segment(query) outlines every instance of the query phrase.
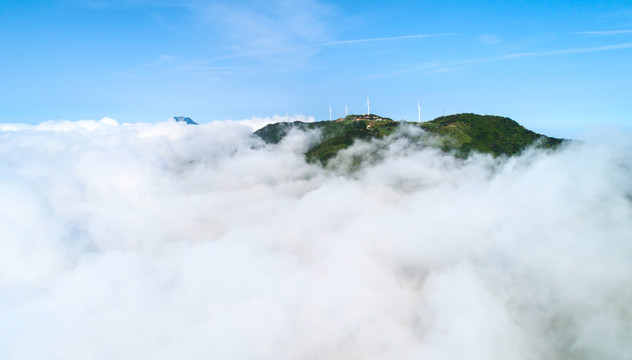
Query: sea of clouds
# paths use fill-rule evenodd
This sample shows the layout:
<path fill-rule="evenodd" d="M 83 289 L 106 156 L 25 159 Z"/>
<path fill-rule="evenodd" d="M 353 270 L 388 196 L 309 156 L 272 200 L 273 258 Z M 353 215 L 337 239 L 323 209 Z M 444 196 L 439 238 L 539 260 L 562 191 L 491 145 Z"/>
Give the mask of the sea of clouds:
<path fill-rule="evenodd" d="M 631 359 L 632 353 L 632 151 L 626 138 L 616 144 L 572 143 L 555 152 L 532 149 L 513 159 L 476 155 L 462 161 L 432 148 L 399 141 L 360 143 L 340 153 L 327 168 L 305 162 L 302 154 L 319 133 L 292 133 L 277 145 L 267 145 L 252 135 L 252 130 L 279 119 L 217 121 L 195 127 L 175 122 L 124 124 L 105 118 L 100 121 L 57 121 L 34 125 L 0 124 L 0 359 L 467 359 Z M 349 159 L 380 146 L 380 159 L 350 170 Z"/>

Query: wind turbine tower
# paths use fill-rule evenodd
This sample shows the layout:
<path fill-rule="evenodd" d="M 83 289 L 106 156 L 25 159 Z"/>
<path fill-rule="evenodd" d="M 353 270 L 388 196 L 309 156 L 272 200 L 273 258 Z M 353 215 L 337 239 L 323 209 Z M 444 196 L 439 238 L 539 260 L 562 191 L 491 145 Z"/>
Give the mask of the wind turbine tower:
<path fill-rule="evenodd" d="M 348 107 L 346 103 L 345 106 L 345 117 L 348 116 Z"/>
<path fill-rule="evenodd" d="M 332 118 L 332 111 L 331 106 L 330 104 L 329 111 L 329 119 L 331 122 Z"/>
<path fill-rule="evenodd" d="M 367 108 L 367 115 L 370 115 L 370 101 L 368 95 L 367 97 L 367 103 L 365 105 Z"/>
<path fill-rule="evenodd" d="M 420 109 L 421 111 L 419 100 L 418 101 L 418 122 L 422 122 L 420 120 Z"/>

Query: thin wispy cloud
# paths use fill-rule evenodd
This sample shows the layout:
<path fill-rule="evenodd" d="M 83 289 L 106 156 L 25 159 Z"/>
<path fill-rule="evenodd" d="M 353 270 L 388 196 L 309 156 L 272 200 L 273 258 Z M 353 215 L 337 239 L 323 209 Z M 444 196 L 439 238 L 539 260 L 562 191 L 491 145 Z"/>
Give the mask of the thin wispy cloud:
<path fill-rule="evenodd" d="M 326 42 L 319 44 L 311 45 L 308 47 L 321 47 L 339 45 L 360 43 L 377 42 L 393 41 L 409 39 L 424 38 L 439 37 L 452 36 L 459 35 L 456 33 L 444 33 L 442 34 L 422 34 L 408 35 L 389 37 L 367 38 L 361 39 L 357 39 L 334 41 Z"/>
<path fill-rule="evenodd" d="M 237 5 L 229 3 L 223 3 L 204 6 L 197 10 L 217 35 L 218 42 L 223 48 L 213 59 L 228 59 L 244 57 L 260 57 L 283 53 L 296 48 L 300 48 L 307 43 L 319 43 L 330 37 L 329 15 L 333 10 L 328 6 L 314 0 L 302 0 L 294 2 L 273 1 L 254 5 Z M 280 62 L 288 65 L 296 63 L 302 63 L 311 54 L 295 54 L 293 58 L 281 57 L 267 57 L 262 59 L 273 62 Z"/>
<path fill-rule="evenodd" d="M 433 72 L 445 72 L 463 69 L 465 65 L 485 63 L 532 57 L 539 57 L 588 53 L 593 53 L 628 49 L 632 48 L 632 42 L 593 47 L 555 50 L 517 53 L 507 54 L 502 56 L 496 57 L 474 58 L 463 60 L 439 62 L 433 62 L 418 64 L 413 68 L 394 71 L 386 73 L 372 75 L 364 78 L 369 79 L 389 77 L 403 74 L 415 71 L 426 70 Z"/>
<path fill-rule="evenodd" d="M 632 48 L 632 42 L 628 42 L 630 43 L 625 43 L 610 45 L 595 47 L 583 48 L 567 49 L 547 51 L 536 52 L 520 53 L 511 54 L 503 56 L 498 60 L 526 57 L 534 57 L 554 55 L 574 54 L 598 52 Z"/>
<path fill-rule="evenodd" d="M 574 35 L 592 36 L 611 35 L 632 34 L 632 29 L 627 29 L 625 30 L 621 30 L 601 31 L 594 31 L 578 32 L 572 34 Z"/>
<path fill-rule="evenodd" d="M 309 49 L 315 49 L 333 46 L 344 45 L 351 45 L 364 43 L 397 41 L 404 40 L 424 38 L 455 36 L 459 34 L 455 33 L 443 33 L 441 34 L 422 34 L 406 35 L 390 37 L 366 38 L 331 41 L 313 44 L 304 45 L 289 47 L 272 49 L 264 51 L 250 51 L 227 55 L 219 57 L 217 59 L 223 59 L 253 56 L 259 56 L 277 54 Z"/>
<path fill-rule="evenodd" d="M 208 79 L 215 78 L 232 74 L 237 70 L 235 67 L 227 66 L 214 66 L 203 60 L 195 60 L 183 58 L 179 56 L 167 55 L 161 55 L 159 58 L 134 69 L 134 72 L 151 71 L 160 73 L 166 75 L 171 75 L 186 74 L 192 77 Z M 240 71 L 244 71 L 241 67 Z"/>
<path fill-rule="evenodd" d="M 496 35 L 492 34 L 483 34 L 478 37 L 476 40 L 485 45 L 495 45 L 499 44 L 503 42 L 503 39 Z"/>

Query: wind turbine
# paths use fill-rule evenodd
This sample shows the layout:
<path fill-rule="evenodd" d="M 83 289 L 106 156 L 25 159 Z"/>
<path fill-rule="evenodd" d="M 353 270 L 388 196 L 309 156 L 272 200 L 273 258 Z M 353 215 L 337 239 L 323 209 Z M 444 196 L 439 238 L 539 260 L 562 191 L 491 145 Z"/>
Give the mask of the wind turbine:
<path fill-rule="evenodd" d="M 419 100 L 418 101 L 418 122 L 422 122 L 420 120 L 420 109 L 421 111 Z"/>
<path fill-rule="evenodd" d="M 367 102 L 364 106 L 368 107 L 367 108 L 367 115 L 370 115 L 370 101 L 368 95 L 367 98 Z"/>
<path fill-rule="evenodd" d="M 331 106 L 330 104 L 329 111 L 329 119 L 331 122 L 332 118 L 332 111 Z"/>
<path fill-rule="evenodd" d="M 346 103 L 345 106 L 345 117 L 348 116 L 348 107 Z"/>

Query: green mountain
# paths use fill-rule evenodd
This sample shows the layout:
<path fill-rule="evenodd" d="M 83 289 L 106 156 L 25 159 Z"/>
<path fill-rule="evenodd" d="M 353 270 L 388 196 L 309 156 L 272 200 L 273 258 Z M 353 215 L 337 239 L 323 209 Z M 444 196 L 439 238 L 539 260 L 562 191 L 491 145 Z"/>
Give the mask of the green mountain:
<path fill-rule="evenodd" d="M 494 156 L 505 155 L 511 156 L 517 154 L 532 144 L 544 148 L 554 148 L 565 140 L 541 135 L 527 129 L 511 119 L 504 117 L 466 113 L 439 117 L 431 121 L 421 123 L 397 121 L 375 115 L 352 115 L 332 121 L 323 121 L 310 123 L 300 122 L 285 122 L 267 125 L 253 133 L 268 143 L 277 144 L 293 129 L 306 131 L 316 129 L 321 130 L 321 140 L 310 148 L 305 154 L 307 161 L 312 162 L 319 161 L 324 165 L 340 151 L 352 145 L 355 141 L 388 138 L 403 124 L 424 129 L 425 137 L 411 138 L 412 141 L 422 141 L 426 144 L 431 144 L 465 159 L 471 152 L 489 153 Z"/>

